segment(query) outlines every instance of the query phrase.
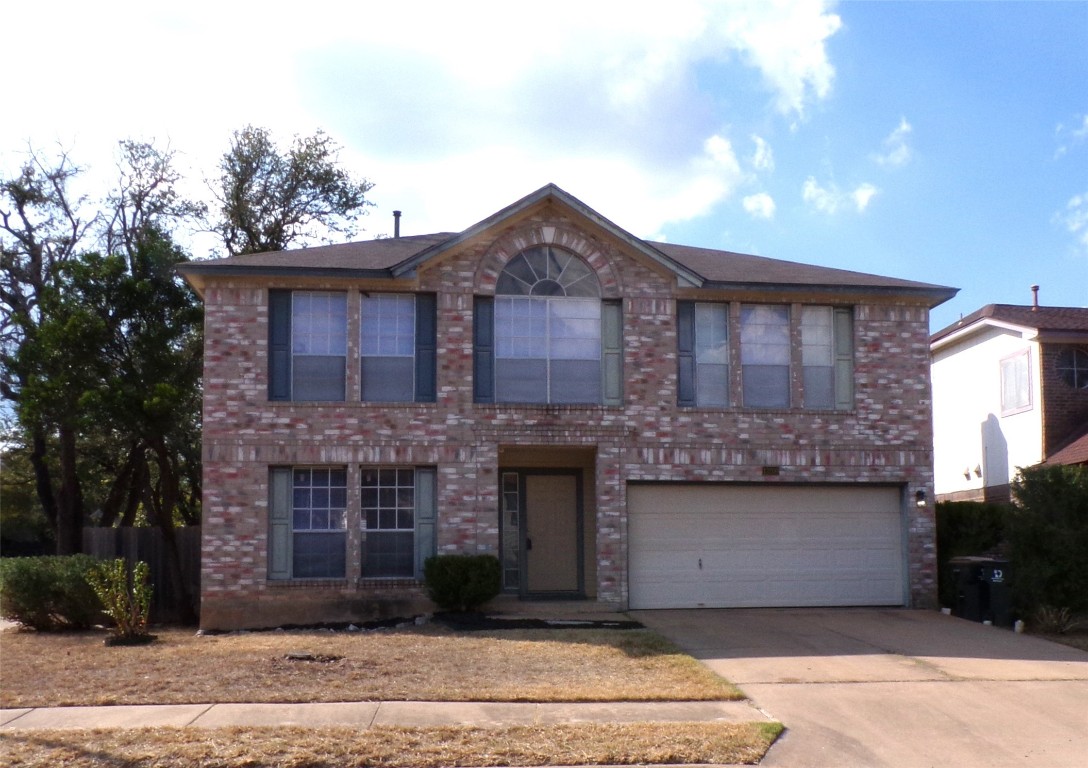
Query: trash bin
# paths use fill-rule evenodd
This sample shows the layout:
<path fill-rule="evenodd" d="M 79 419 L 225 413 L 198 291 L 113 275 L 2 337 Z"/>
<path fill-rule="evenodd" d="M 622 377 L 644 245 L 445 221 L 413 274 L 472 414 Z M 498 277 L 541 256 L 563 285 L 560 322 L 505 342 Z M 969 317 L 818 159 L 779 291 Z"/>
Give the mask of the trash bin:
<path fill-rule="evenodd" d="M 1009 584 L 1010 569 L 1008 560 L 999 558 L 976 556 L 954 557 L 949 561 L 956 589 L 956 603 L 952 611 L 953 615 L 974 621 L 983 622 L 988 621 L 997 626 L 1012 626 Z"/>

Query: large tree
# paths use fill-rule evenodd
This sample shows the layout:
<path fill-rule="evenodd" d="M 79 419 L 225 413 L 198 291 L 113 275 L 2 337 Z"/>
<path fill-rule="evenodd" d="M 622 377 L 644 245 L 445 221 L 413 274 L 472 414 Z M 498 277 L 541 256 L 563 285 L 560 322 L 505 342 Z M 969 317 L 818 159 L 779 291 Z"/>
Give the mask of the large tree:
<path fill-rule="evenodd" d="M 310 137 L 295 136 L 290 146 L 283 151 L 276 145 L 267 129 L 248 126 L 233 134 L 230 147 L 221 160 L 219 182 L 211 187 L 218 206 L 218 220 L 212 227 L 221 237 L 229 255 L 282 250 L 314 240 L 329 241 L 335 236 L 349 237 L 355 233 L 357 219 L 371 203 L 364 197 L 373 185 L 365 179 L 355 179 L 338 162 L 339 145 L 321 131 Z"/>
<path fill-rule="evenodd" d="M 173 244 L 169 232 L 178 222 L 193 217 L 200 210 L 177 195 L 172 153 L 147 144 L 121 142 L 119 185 L 90 217 L 81 214 L 87 201 L 71 197 L 70 182 L 79 172 L 64 154 L 54 163 L 33 152 L 19 174 L 0 185 L 0 245 L 3 257 L 0 298 L 3 315 L 1 391 L 14 406 L 34 471 L 38 498 L 55 534 L 58 554 L 80 551 L 82 526 L 89 522 L 132 521 L 138 510 L 163 528 L 199 519 L 200 303 L 173 271 L 186 255 Z"/>
<path fill-rule="evenodd" d="M 55 286 L 63 266 L 74 258 L 99 217 L 85 214 L 85 198 L 72 195 L 69 184 L 80 172 L 63 151 L 54 162 L 33 151 L 15 176 L 0 180 L 0 395 L 17 406 L 29 449 L 29 460 L 34 470 L 36 489 L 44 514 L 57 535 L 58 553 L 79 552 L 79 530 L 83 514 L 82 493 L 76 469 L 76 429 L 73 412 L 62 410 L 48 415 L 40 409 L 24 407 L 24 389 L 41 372 L 34 369 L 40 321 L 44 296 Z M 49 462 L 51 439 L 56 445 L 57 462 Z"/>

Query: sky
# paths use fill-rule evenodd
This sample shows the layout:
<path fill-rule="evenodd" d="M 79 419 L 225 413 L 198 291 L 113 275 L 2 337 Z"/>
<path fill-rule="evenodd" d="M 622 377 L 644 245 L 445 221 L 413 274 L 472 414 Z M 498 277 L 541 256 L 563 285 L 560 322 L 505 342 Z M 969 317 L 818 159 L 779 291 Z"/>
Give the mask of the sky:
<path fill-rule="evenodd" d="M 121 138 L 151 141 L 176 150 L 191 195 L 202 196 L 233 131 L 249 124 L 267 128 L 282 142 L 323 129 L 339 144 L 342 166 L 374 183 L 359 239 L 392 234 L 394 209 L 403 211 L 402 235 L 462 230 L 550 182 L 638 237 L 898 277 L 960 288 L 958 296 L 932 312 L 934 331 L 989 303 L 1031 304 L 1030 285 L 1039 284 L 1041 304 L 1088 307 L 1088 2 L 918 2 L 553 0 L 545 5 L 513 2 L 308 2 L 302 5 L 195 0 L 183 3 L 39 1 L 0 9 L 7 92 L 0 118 L 0 168 L 11 174 L 31 146 L 50 152 L 61 146 L 102 189 L 116 177 L 116 145 Z M 218 255 L 208 239 L 191 239 L 193 256 Z"/>

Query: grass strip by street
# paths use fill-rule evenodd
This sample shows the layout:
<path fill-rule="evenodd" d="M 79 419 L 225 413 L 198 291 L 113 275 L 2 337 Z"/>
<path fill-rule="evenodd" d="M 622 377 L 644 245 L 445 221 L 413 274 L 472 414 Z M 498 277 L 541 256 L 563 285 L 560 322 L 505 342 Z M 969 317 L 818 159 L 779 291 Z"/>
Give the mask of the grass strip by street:
<path fill-rule="evenodd" d="M 295 727 L 214 729 L 172 728 L 78 731 L 8 731 L 0 737 L 5 764 L 14 768 L 121 765 L 131 768 L 179 768 L 198 765 L 208 768 L 238 768 L 255 765 L 288 767 L 357 766 L 436 768 L 440 766 L 699 764 L 757 764 L 782 730 L 780 723 L 642 723 L 638 724 L 581 724 L 492 728 L 470 727 L 413 728 L 383 727 L 361 731 L 345 728 L 304 729 Z"/>
<path fill-rule="evenodd" d="M 735 700 L 744 698 L 739 691 L 650 630 L 560 629 L 458 633 L 437 625 L 367 632 L 285 631 L 198 636 L 191 629 L 155 628 L 159 641 L 145 646 L 105 647 L 103 631 L 57 634 L 8 629 L 1 634 L 0 706 L 7 708 L 88 705 L 258 702 L 421 701 L 494 701 L 527 702 Z"/>

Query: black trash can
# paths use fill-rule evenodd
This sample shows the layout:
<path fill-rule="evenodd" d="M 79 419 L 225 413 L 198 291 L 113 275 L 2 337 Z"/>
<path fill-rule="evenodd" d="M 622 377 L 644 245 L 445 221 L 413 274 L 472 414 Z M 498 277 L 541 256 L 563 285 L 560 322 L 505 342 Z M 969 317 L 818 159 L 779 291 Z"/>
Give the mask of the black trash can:
<path fill-rule="evenodd" d="M 1007 560 L 999 558 L 976 556 L 950 558 L 949 563 L 956 588 L 956 603 L 952 611 L 953 615 L 974 621 L 983 622 L 988 621 L 997 626 L 1012 626 L 1011 597 L 1009 589 L 1010 568 Z"/>

